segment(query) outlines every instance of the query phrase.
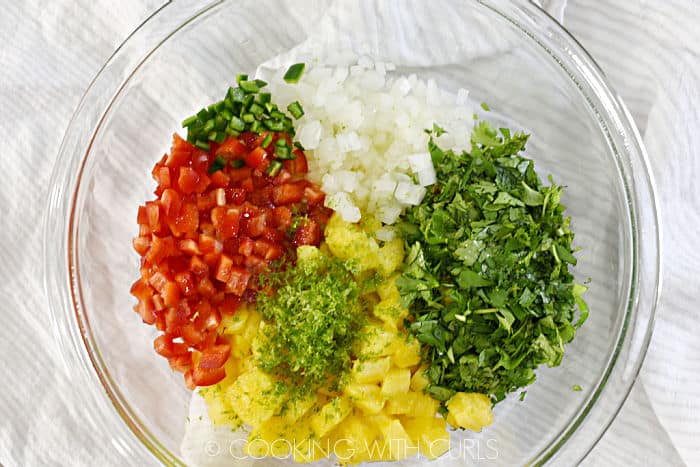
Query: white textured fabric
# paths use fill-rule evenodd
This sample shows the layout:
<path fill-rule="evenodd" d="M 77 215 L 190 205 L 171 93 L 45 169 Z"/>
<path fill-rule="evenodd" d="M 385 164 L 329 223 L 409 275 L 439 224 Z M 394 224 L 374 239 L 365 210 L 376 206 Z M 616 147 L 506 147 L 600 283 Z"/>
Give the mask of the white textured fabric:
<path fill-rule="evenodd" d="M 133 465 L 135 460 L 123 458 L 106 433 L 94 433 L 81 423 L 82 402 L 74 398 L 70 378 L 59 369 L 57 347 L 53 341 L 41 281 L 41 221 L 50 172 L 63 133 L 82 92 L 116 46 L 161 3 L 157 0 L 101 1 L 1 1 L 0 7 L 0 132 L 4 148 L 0 156 L 3 175 L 0 190 L 0 284 L 3 323 L 0 327 L 0 352 L 3 370 L 0 386 L 0 465 L 11 466 L 59 465 Z M 700 224 L 700 190 L 694 184 L 700 176 L 700 23 L 700 3 L 696 0 L 577 0 L 543 0 L 543 6 L 566 25 L 599 62 L 627 103 L 646 142 L 657 183 L 661 218 L 664 228 L 664 287 L 658 312 L 655 333 L 641 377 L 608 433 L 586 460 L 585 465 L 700 465 L 700 326 L 694 303 L 700 298 L 700 254 L 696 226 Z"/>

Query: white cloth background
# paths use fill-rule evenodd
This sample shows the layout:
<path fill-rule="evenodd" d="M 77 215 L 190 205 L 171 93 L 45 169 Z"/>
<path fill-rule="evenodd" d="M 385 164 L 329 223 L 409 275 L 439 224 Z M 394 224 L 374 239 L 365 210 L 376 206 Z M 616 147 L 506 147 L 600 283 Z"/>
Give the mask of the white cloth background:
<path fill-rule="evenodd" d="M 72 389 L 70 376 L 60 370 L 58 348 L 53 339 L 42 283 L 41 226 L 49 176 L 64 131 L 84 89 L 117 45 L 161 4 L 160 0 L 96 1 L 0 0 L 0 137 L 4 147 L 0 151 L 0 319 L 0 464 L 7 466 L 69 465 L 82 466 L 131 465 L 111 444 L 107 433 L 94 433 L 81 423 L 82 406 Z M 695 306 L 700 296 L 700 234 L 700 189 L 694 183 L 700 176 L 700 1 L 696 0 L 544 0 L 544 6 L 566 25 L 602 66 L 629 107 L 644 138 L 657 182 L 661 219 L 664 227 L 663 248 L 664 284 L 651 347 L 640 378 L 617 419 L 584 464 L 605 466 L 650 465 L 700 465 L 700 333 L 700 321 Z"/>

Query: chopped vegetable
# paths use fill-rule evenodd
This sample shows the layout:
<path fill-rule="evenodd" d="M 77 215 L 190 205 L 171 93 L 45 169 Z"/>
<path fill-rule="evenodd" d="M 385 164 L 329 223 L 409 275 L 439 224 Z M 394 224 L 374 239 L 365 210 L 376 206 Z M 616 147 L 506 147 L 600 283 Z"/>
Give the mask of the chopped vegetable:
<path fill-rule="evenodd" d="M 518 155 L 525 147 L 529 135 L 502 130 L 500 136 L 490 124 L 482 121 L 476 124 L 471 137 L 472 151 L 458 154 L 440 149 L 431 138 L 429 148 L 437 175 L 437 184 L 429 189 L 421 204 L 409 209 L 401 226 L 408 252 L 402 277 L 397 282 L 404 305 L 408 306 L 415 320 L 409 328 L 429 349 L 427 355 L 429 384 L 428 393 L 445 402 L 456 392 L 476 392 L 489 394 L 495 402 L 502 400 L 506 394 L 535 381 L 534 371 L 540 364 L 559 365 L 564 354 L 564 344 L 570 342 L 588 314 L 580 295 L 586 288 L 575 284 L 567 265 L 576 263 L 571 244 L 573 237 L 561 200 L 562 188 L 557 185 L 546 186 L 541 183 L 530 160 Z M 581 317 L 574 323 L 575 306 L 578 302 Z"/>
<path fill-rule="evenodd" d="M 282 78 L 288 83 L 297 83 L 303 74 L 305 69 L 305 63 L 297 63 L 290 66 Z"/>
<path fill-rule="evenodd" d="M 364 316 L 359 301 L 359 287 L 351 273 L 342 261 L 319 254 L 310 260 L 299 262 L 295 268 L 290 268 L 271 277 L 269 286 L 276 292 L 272 295 L 259 295 L 257 304 L 260 312 L 268 324 L 262 331 L 264 338 L 258 360 L 262 369 L 283 378 L 294 388 L 304 393 L 314 390 L 331 376 L 338 377 L 350 369 L 351 347 L 364 322 Z"/>
<path fill-rule="evenodd" d="M 301 105 L 298 101 L 293 102 L 287 106 L 287 110 L 291 113 L 294 118 L 297 119 L 301 118 L 304 114 L 304 111 Z"/>

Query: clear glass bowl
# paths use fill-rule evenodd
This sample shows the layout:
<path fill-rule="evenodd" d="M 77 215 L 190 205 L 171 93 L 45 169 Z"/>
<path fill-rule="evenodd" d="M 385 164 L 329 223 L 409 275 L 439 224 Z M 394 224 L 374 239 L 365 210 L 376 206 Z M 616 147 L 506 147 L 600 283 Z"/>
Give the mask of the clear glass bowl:
<path fill-rule="evenodd" d="M 201 8 L 186 2 L 169 2 L 138 28 L 107 62 L 86 93 L 68 129 L 54 171 L 45 226 L 46 287 L 66 363 L 75 374 L 77 395 L 85 401 L 87 421 L 112 434 L 113 445 L 135 464 L 159 459 L 167 464 L 182 464 L 179 452 L 190 397 L 182 381 L 151 348 L 155 330 L 139 322 L 128 289 L 138 273 L 138 259 L 130 244 L 137 232 L 136 207 L 151 196 L 154 185 L 149 173 L 154 163 L 169 147 L 171 133 L 179 130 L 181 120 L 220 95 L 238 72 L 253 72 L 259 64 L 308 40 L 317 44 L 331 62 L 338 47 L 352 47 L 399 66 L 394 73 L 416 73 L 425 78 L 433 77 L 445 89 L 467 88 L 476 102 L 484 101 L 513 124 L 533 133 L 527 149 L 542 175 L 550 173 L 567 188 L 564 196 L 582 258 L 574 272 L 579 280 L 593 279 L 587 298 L 592 313 L 558 368 L 540 370 L 523 403 L 513 397 L 495 407 L 495 424 L 479 433 L 460 432 L 453 435 L 462 454 L 446 464 L 538 464 L 550 461 L 572 466 L 589 452 L 618 412 L 636 377 L 650 338 L 659 285 L 659 234 L 652 181 L 642 144 L 629 114 L 591 57 L 564 29 L 530 2 L 501 0 L 463 1 L 351 2 L 258 0 L 219 2 Z"/>

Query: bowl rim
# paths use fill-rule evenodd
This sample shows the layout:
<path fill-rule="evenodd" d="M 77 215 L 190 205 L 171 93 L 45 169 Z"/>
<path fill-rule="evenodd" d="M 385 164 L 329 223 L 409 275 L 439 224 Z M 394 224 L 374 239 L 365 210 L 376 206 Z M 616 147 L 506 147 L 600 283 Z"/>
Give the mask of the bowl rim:
<path fill-rule="evenodd" d="M 183 465 L 178 456 L 162 445 L 133 412 L 111 379 L 92 337 L 83 312 L 74 222 L 80 189 L 80 180 L 94 140 L 113 104 L 133 75 L 169 38 L 191 23 L 228 1 L 214 0 L 202 6 L 169 1 L 155 10 L 121 43 L 101 68 L 84 93 L 70 121 L 61 144 L 49 184 L 49 195 L 43 225 L 44 289 L 47 296 L 54 333 L 61 349 L 65 370 L 79 372 L 81 396 L 92 401 L 100 413 L 110 418 L 115 438 L 132 459 L 143 453 L 142 447 L 166 465 Z M 547 444 L 530 463 L 540 465 L 560 456 L 561 447 L 588 424 L 585 446 L 568 457 L 577 463 L 589 454 L 606 431 L 627 399 L 648 349 L 661 287 L 661 227 L 659 223 L 655 184 L 641 136 L 621 98 L 613 90 L 600 67 L 574 36 L 538 5 L 524 0 L 510 1 L 521 17 L 516 19 L 500 11 L 503 0 L 476 0 L 483 6 L 510 22 L 556 59 L 555 52 L 564 54 L 574 62 L 601 105 L 609 121 L 598 121 L 604 125 L 611 123 L 617 133 L 609 133 L 609 139 L 622 135 L 621 154 L 631 156 L 629 171 L 638 170 L 637 178 L 631 178 L 633 194 L 627 185 L 625 191 L 631 201 L 632 250 L 629 300 L 618 338 L 602 379 L 579 411 L 557 437 Z M 597 405 L 612 373 L 622 362 L 617 359 L 623 354 L 631 359 L 626 366 L 627 377 L 621 392 L 616 394 L 605 416 Z M 527 28 L 526 21 L 544 28 L 551 34 L 549 38 L 538 37 Z M 630 349 L 630 330 L 640 333 L 636 349 Z M 564 47 L 555 51 L 549 50 L 558 39 Z M 643 303 L 638 295 L 646 291 L 652 295 Z M 590 420 L 596 417 L 601 420 L 593 429 Z M 640 249 L 644 250 L 644 263 L 640 263 Z M 166 17 L 165 26 L 154 21 Z M 135 435 L 141 444 L 130 443 Z M 641 241 L 642 228 L 646 230 L 646 237 Z M 159 38 L 153 47 L 152 36 Z M 641 196 L 646 205 L 635 199 Z M 116 410 L 121 422 L 113 416 Z M 582 85 L 574 80 L 583 93 Z M 89 386 L 100 390 L 88 391 Z M 105 426 L 99 416 L 99 425 Z M 640 316 L 641 306 L 646 308 Z M 90 132 L 80 132 L 89 127 Z"/>

